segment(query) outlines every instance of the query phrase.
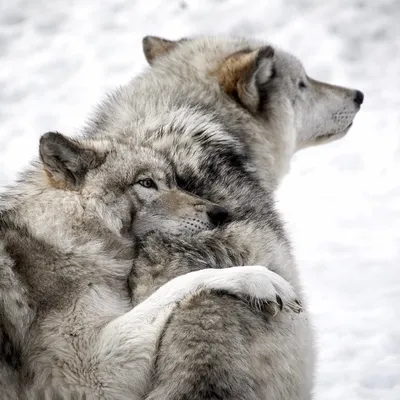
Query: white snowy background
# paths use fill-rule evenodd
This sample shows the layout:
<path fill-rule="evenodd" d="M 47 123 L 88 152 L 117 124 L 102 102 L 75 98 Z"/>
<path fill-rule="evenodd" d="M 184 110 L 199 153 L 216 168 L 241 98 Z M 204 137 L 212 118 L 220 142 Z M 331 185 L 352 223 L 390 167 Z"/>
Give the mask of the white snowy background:
<path fill-rule="evenodd" d="M 141 49 L 141 38 L 148 33 L 174 38 L 201 33 L 246 35 L 266 39 L 298 55 L 304 62 L 311 77 L 363 90 L 366 96 L 364 105 L 347 137 L 327 146 L 303 151 L 296 156 L 291 171 L 279 193 L 280 207 L 288 223 L 305 286 L 308 293 L 318 340 L 319 352 L 316 392 L 316 400 L 400 400 L 400 42 L 400 0 L 291 0 L 197 0 L 130 0 L 0 0 L 0 187 L 12 182 L 17 173 L 37 152 L 39 135 L 54 128 L 65 133 L 76 133 L 87 115 L 103 94 L 141 71 L 145 64 Z"/>

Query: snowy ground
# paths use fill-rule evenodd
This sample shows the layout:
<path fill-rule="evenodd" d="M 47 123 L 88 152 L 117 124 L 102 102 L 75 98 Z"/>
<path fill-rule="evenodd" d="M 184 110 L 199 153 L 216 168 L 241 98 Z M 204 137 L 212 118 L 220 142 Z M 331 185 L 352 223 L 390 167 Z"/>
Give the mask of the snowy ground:
<path fill-rule="evenodd" d="M 52 0 L 0 0 L 0 187 L 12 181 L 16 172 L 36 154 L 39 134 L 51 129 L 73 134 L 80 127 L 85 117 L 105 91 L 126 81 L 145 66 L 141 50 L 141 37 L 147 34 L 163 35 L 171 38 L 200 33 L 222 33 L 255 36 L 269 40 L 297 54 L 304 62 L 311 76 L 363 90 L 367 98 L 348 136 L 339 142 L 299 153 L 279 194 L 280 204 L 296 247 L 297 257 L 309 295 L 318 337 L 320 352 L 316 391 L 318 400 L 400 400 L 400 311 L 395 305 L 400 300 L 400 0 L 363 0 L 273 0 L 263 1 L 229 0 L 168 1 L 154 0 Z"/>

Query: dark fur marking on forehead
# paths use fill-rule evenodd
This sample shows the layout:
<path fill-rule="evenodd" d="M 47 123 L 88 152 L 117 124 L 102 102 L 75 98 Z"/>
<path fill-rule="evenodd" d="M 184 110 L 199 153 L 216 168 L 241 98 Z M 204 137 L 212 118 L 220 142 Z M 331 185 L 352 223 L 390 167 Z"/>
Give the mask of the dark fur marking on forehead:
<path fill-rule="evenodd" d="M 238 152 L 232 147 L 228 145 L 214 143 L 210 146 L 206 140 L 202 144 L 204 150 L 197 173 L 191 166 L 187 164 L 179 168 L 179 173 L 177 179 L 178 185 L 189 192 L 217 203 L 223 205 L 227 200 L 226 196 L 230 197 L 237 198 L 239 206 L 234 211 L 234 219 L 250 219 L 256 221 L 262 220 L 264 225 L 270 226 L 279 236 L 283 241 L 285 238 L 284 230 L 280 222 L 279 217 L 274 208 L 274 199 L 263 188 L 257 176 L 249 170 L 249 160 L 247 155 Z M 215 188 L 225 188 L 219 195 Z"/>
<path fill-rule="evenodd" d="M 183 135 L 182 128 L 176 127 L 161 128 L 157 131 L 159 136 L 164 138 L 168 135 L 171 139 L 171 146 L 161 152 L 173 159 L 173 164 L 176 168 L 178 186 L 191 193 L 222 205 L 238 197 L 238 193 L 242 196 L 238 201 L 238 207 L 235 211 L 234 219 L 251 219 L 255 221 L 263 220 L 263 224 L 269 226 L 286 242 L 284 230 L 274 206 L 273 196 L 264 190 L 256 174 L 252 171 L 250 147 L 243 138 L 246 134 L 240 134 L 236 128 L 238 121 L 234 120 L 219 120 L 216 110 L 207 104 L 193 102 L 185 105 L 210 116 L 210 121 L 219 124 L 223 123 L 221 135 L 215 135 L 203 129 L 192 132 L 192 138 L 200 146 L 199 153 L 199 162 L 192 166 L 186 155 L 187 147 L 181 145 L 180 141 L 175 139 L 176 135 Z"/>
<path fill-rule="evenodd" d="M 240 181 L 245 181 L 249 182 L 254 179 L 246 170 L 246 165 L 248 161 L 247 156 L 236 152 L 224 144 L 213 144 L 211 149 L 202 156 L 199 167 L 200 173 L 195 173 L 194 169 L 187 165 L 180 169 L 178 177 L 178 183 L 180 187 L 201 197 L 207 193 L 207 189 L 222 180 L 230 185 L 234 186 Z M 203 148 L 208 148 L 208 142 L 206 139 L 200 143 Z"/>
<path fill-rule="evenodd" d="M 210 201 L 223 205 L 237 198 L 239 192 L 242 198 L 238 199 L 238 208 L 234 212 L 234 219 L 250 219 L 254 221 L 262 221 L 263 225 L 268 225 L 279 237 L 283 241 L 287 242 L 285 233 L 278 214 L 275 210 L 274 200 L 272 195 L 264 190 L 250 163 L 251 158 L 250 147 L 243 139 L 246 135 L 238 132 L 235 128 L 237 124 L 236 120 L 225 121 L 221 135 L 215 136 L 204 129 L 192 132 L 192 137 L 200 146 L 200 160 L 198 164 L 192 166 L 186 156 L 186 146 L 182 147 L 180 142 L 175 140 L 176 135 L 183 135 L 182 128 L 175 127 L 161 128 L 156 132 L 162 137 L 170 136 L 171 140 L 171 147 L 162 150 L 163 154 L 171 158 L 176 169 L 176 181 L 180 188 Z M 221 123 L 213 108 L 204 103 L 188 103 L 191 107 L 210 116 L 211 122 Z M 273 81 L 269 84 L 273 86 Z"/>

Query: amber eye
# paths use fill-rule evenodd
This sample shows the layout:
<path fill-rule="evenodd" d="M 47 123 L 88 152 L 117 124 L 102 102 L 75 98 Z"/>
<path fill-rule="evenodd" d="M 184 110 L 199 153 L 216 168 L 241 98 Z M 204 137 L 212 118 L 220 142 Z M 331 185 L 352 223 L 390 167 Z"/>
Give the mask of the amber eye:
<path fill-rule="evenodd" d="M 140 185 L 146 188 L 151 189 L 157 189 L 157 187 L 155 183 L 152 179 L 148 178 L 145 179 L 137 181 Z"/>

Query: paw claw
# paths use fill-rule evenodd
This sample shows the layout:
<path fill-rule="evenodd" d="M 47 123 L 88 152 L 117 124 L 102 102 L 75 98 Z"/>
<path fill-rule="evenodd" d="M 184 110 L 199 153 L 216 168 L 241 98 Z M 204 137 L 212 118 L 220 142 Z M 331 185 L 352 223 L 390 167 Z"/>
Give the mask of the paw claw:
<path fill-rule="evenodd" d="M 270 302 L 270 309 L 272 309 L 272 312 L 271 313 L 274 318 L 280 311 L 280 307 L 279 304 L 278 304 L 274 302 Z"/>
<path fill-rule="evenodd" d="M 282 298 L 278 295 L 276 295 L 276 300 L 277 304 L 282 312 L 283 309 L 283 303 Z"/>
<path fill-rule="evenodd" d="M 275 317 L 278 313 L 282 311 L 300 313 L 302 309 L 301 301 L 297 300 L 297 296 L 291 284 L 282 277 L 274 272 L 262 266 L 249 266 L 241 268 L 246 268 L 249 274 L 244 282 L 245 292 L 250 293 L 251 299 L 250 305 L 258 310 L 263 310 Z"/>
<path fill-rule="evenodd" d="M 288 309 L 296 313 L 299 313 L 303 311 L 303 309 L 301 303 L 296 299 L 295 298 L 294 302 L 288 302 L 287 305 Z"/>

